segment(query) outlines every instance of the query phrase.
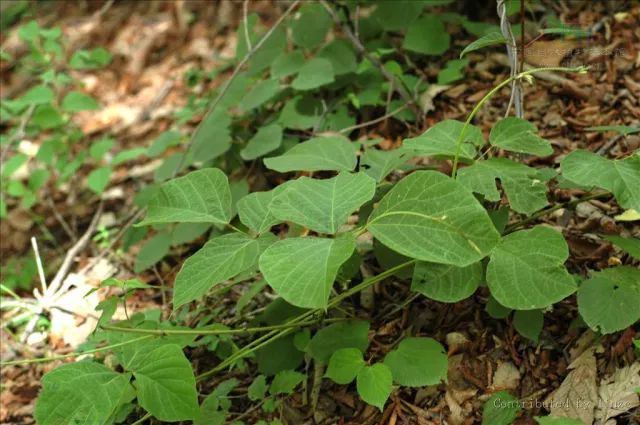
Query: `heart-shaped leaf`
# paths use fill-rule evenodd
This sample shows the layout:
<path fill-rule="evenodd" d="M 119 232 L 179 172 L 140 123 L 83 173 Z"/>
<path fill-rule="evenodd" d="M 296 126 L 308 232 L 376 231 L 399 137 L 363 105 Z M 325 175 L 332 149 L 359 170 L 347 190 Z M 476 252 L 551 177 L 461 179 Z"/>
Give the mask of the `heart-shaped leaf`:
<path fill-rule="evenodd" d="M 490 135 L 490 143 L 494 146 L 514 152 L 526 153 L 541 156 L 547 156 L 554 153 L 550 143 L 536 134 L 538 130 L 536 126 L 528 121 L 517 117 L 507 117 L 497 122 L 492 129 Z"/>
<path fill-rule="evenodd" d="M 443 120 L 431 127 L 423 134 L 414 138 L 404 139 L 403 146 L 415 150 L 417 154 L 439 158 L 451 158 L 455 157 L 457 148 L 457 140 L 465 124 L 455 120 Z M 466 130 L 463 142 L 460 151 L 460 160 L 466 162 L 472 162 L 476 154 L 476 147 L 484 144 L 484 138 L 480 129 L 470 124 Z"/>
<path fill-rule="evenodd" d="M 448 359 L 445 351 L 441 344 L 432 338 L 414 337 L 402 339 L 396 350 L 389 352 L 384 359 L 384 364 L 388 366 L 393 375 L 393 380 L 400 385 L 411 387 L 419 387 L 438 384 L 447 380 Z"/>
<path fill-rule="evenodd" d="M 268 168 L 279 172 L 333 170 L 338 171 L 350 171 L 354 169 L 357 162 L 356 151 L 354 146 L 347 138 L 340 136 L 333 136 L 329 137 L 317 137 L 296 145 L 281 156 L 273 157 L 264 159 L 264 163 Z"/>

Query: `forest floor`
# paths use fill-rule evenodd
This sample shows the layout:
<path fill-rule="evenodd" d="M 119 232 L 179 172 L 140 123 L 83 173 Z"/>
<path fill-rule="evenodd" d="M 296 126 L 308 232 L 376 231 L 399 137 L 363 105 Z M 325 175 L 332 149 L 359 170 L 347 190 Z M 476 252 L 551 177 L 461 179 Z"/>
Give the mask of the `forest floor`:
<path fill-rule="evenodd" d="M 407 286 L 392 278 L 373 287 L 373 304 L 357 313 L 371 321 L 370 356 L 381 356 L 405 333 L 428 335 L 447 345 L 450 369 L 447 384 L 421 389 L 404 389 L 395 393 L 383 413 L 360 401 L 353 386 L 335 386 L 325 381 L 313 419 L 318 423 L 363 424 L 470 424 L 480 421 L 483 403 L 497 390 L 508 390 L 522 401 L 526 411 L 517 424 L 534 424 L 533 417 L 548 411 L 541 404 L 559 387 L 563 392 L 555 400 L 586 397 L 628 377 L 614 375 L 620 367 L 638 362 L 633 347 L 634 329 L 601 337 L 579 325 L 575 296 L 557 304 L 546 314 L 538 345 L 517 334 L 510 320 L 495 320 L 485 312 L 489 292 L 483 287 L 465 301 L 447 305 L 412 295 Z M 84 149 L 103 134 L 110 133 L 120 149 L 147 148 L 158 135 L 175 124 L 175 114 L 194 96 L 220 84 L 230 73 L 230 69 L 193 88 L 186 84 L 185 74 L 198 70 L 209 72 L 235 54 L 236 28 L 242 17 L 242 3 L 222 2 L 213 7 L 191 2 L 115 2 L 104 8 L 90 2 L 45 4 L 36 16 L 42 26 L 57 25 L 75 48 L 103 46 L 115 56 L 108 68 L 76 73 L 103 108 L 77 115 L 77 124 L 86 135 L 78 149 Z M 640 148 L 640 133 L 626 136 L 585 131 L 590 126 L 640 124 L 640 5 L 636 2 L 621 2 L 615 7 L 602 2 L 558 2 L 554 5 L 564 20 L 583 27 L 603 27 L 587 45 L 570 40 L 534 42 L 526 63 L 539 66 L 590 64 L 593 72 L 576 76 L 545 76 L 524 87 L 524 116 L 539 127 L 541 136 L 553 141 L 556 156 L 531 160 L 537 165 L 555 166 L 566 153 L 579 147 L 606 153 L 613 159 Z M 91 222 L 101 200 L 94 195 L 51 191 L 38 202 L 33 215 L 15 207 L 0 224 L 2 264 L 15 257 L 32 255 L 30 237 L 39 236 L 41 260 L 53 270 Z M 612 244 L 593 235 L 640 235 L 640 225 L 613 219 L 619 211 L 615 204 L 594 200 L 573 209 L 560 209 L 540 219 L 563 232 L 571 251 L 567 269 L 580 274 L 624 261 L 638 266 L 638 261 L 626 259 Z M 437 87 L 431 95 L 432 105 L 419 129 L 390 118 L 360 131 L 359 138 L 384 137 L 383 148 L 397 147 L 403 137 L 420 134 L 432 124 L 446 118 L 463 120 L 476 102 L 498 81 L 508 77 L 505 54 L 494 49 L 476 55 L 463 80 L 446 87 Z M 151 180 L 162 159 L 140 160 L 131 166 L 117 168 L 104 194 L 100 223 L 113 230 L 110 239 L 117 248 L 119 233 L 135 213 L 134 196 L 143 183 Z M 30 424 L 42 376 L 60 362 L 4 367 L 1 372 L 0 419 L 1 423 Z M 15 330 L 0 328 L 1 355 L 4 360 L 72 352 L 93 328 L 76 319 L 52 327 L 44 336 L 36 332 L 25 342 Z M 87 284 L 95 286 L 109 276 L 132 277 L 136 248 L 118 254 L 113 247 L 92 241 L 77 255 L 70 271 L 82 274 Z M 177 249 L 141 277 L 148 284 L 171 284 L 184 258 L 203 242 L 198 239 L 189 247 Z M 29 81 L 2 61 L 1 96 L 11 98 L 22 92 Z M 510 93 L 503 91 L 476 117 L 476 124 L 488 134 L 489 125 L 503 114 Z M 309 418 L 300 393 L 289 396 L 280 414 L 284 423 L 301 424 Z M 140 291 L 128 300 L 129 312 L 163 306 L 163 299 L 152 291 Z M 250 10 L 258 12 L 267 26 L 278 17 L 271 1 L 250 2 Z M 229 410 L 249 423 L 259 419 L 260 413 L 242 399 Z M 243 293 L 240 285 L 211 302 L 218 307 L 232 306 Z M 2 35 L 3 50 L 19 56 L 21 46 L 14 31 Z M 563 202 L 580 192 L 557 188 L 548 193 L 550 201 Z M 636 407 L 617 417 L 618 424 L 640 423 L 640 410 Z M 250 383 L 249 377 L 233 373 L 213 378 L 210 387 L 232 375 L 241 381 L 240 389 Z M 462 32 L 451 35 L 457 44 L 466 45 L 472 38 Z M 433 78 L 443 61 L 438 58 L 424 73 Z M 586 407 L 580 416 L 594 421 L 595 409 Z M 200 116 L 181 124 L 185 128 L 195 128 Z M 193 354 L 204 369 L 212 360 Z M 260 170 L 248 170 L 250 187 Z M 374 273 L 380 266 L 372 261 L 367 267 Z M 40 238 L 44 227 L 52 237 Z M 60 223 L 70 224 L 67 232 Z"/>

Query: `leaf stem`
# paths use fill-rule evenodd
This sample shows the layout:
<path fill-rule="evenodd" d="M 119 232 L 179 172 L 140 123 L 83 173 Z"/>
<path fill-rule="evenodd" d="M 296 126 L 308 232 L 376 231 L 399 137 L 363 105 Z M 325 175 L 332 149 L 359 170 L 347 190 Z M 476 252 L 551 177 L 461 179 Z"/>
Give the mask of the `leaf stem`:
<path fill-rule="evenodd" d="M 576 72 L 581 73 L 586 72 L 589 68 L 582 66 L 576 67 L 547 67 L 535 68 L 521 72 L 508 78 L 500 83 L 491 90 L 476 104 L 471 112 L 468 116 L 458 137 L 456 143 L 456 149 L 451 175 L 455 180 L 457 172 L 459 159 L 461 151 L 461 147 L 468 127 L 475 116 L 479 111 L 483 105 L 501 89 L 509 84 L 513 81 L 519 80 L 540 72 Z"/>

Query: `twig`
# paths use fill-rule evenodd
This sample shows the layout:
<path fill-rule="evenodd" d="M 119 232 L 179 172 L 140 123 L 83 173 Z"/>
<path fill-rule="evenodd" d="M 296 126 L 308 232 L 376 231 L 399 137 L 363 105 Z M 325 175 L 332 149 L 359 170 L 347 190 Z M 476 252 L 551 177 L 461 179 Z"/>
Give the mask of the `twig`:
<path fill-rule="evenodd" d="M 295 0 L 289 7 L 278 19 L 274 24 L 256 44 L 252 49 L 248 51 L 242 60 L 238 64 L 231 75 L 227 80 L 214 100 L 200 123 L 193 133 L 186 147 L 185 152 L 182 156 L 173 172 L 173 178 L 182 169 L 189 154 L 198 135 L 202 129 L 203 125 L 216 109 L 220 102 L 243 67 L 248 61 L 264 44 L 268 40 L 275 30 L 302 0 Z"/>
<path fill-rule="evenodd" d="M 249 34 L 248 25 L 248 8 L 249 0 L 244 0 L 243 5 L 243 14 L 244 34 L 247 47 L 247 51 L 252 49 L 252 45 Z"/>
<path fill-rule="evenodd" d="M 504 38 L 508 40 L 506 45 L 510 68 L 510 76 L 513 77 L 518 73 L 518 53 L 515 38 L 511 29 L 511 25 L 506 14 L 505 0 L 497 0 L 497 12 L 500 19 L 500 28 Z M 511 89 L 512 89 L 510 99 L 504 116 L 508 116 L 512 104 L 515 104 L 515 110 L 516 116 L 521 118 L 523 116 L 522 97 L 520 82 L 515 79 L 512 80 Z"/>
<path fill-rule="evenodd" d="M 413 98 L 400 82 L 383 66 L 379 59 L 370 54 L 360 40 L 351 30 L 348 25 L 344 25 L 340 18 L 329 4 L 324 0 L 319 1 L 331 16 L 335 24 L 340 27 L 343 32 L 347 37 L 358 52 L 374 65 L 389 82 L 393 88 L 403 99 L 409 106 L 415 114 L 420 121 L 421 113 Z"/>
<path fill-rule="evenodd" d="M 69 225 L 57 208 L 54 201 L 51 196 L 46 196 L 47 201 L 52 211 L 54 216 L 63 229 L 65 233 L 69 236 L 70 240 L 74 242 L 77 241 L 77 235 L 74 233 Z"/>
<path fill-rule="evenodd" d="M 400 107 L 382 116 L 372 120 L 355 125 L 344 128 L 338 131 L 340 133 L 348 133 L 354 130 L 378 123 L 383 121 L 394 116 L 408 107 L 408 104 L 405 104 Z"/>
<path fill-rule="evenodd" d="M 43 295 L 47 292 L 47 286 L 46 279 L 38 247 L 36 238 L 31 236 L 31 242 L 35 257 L 38 273 L 41 285 Z"/>

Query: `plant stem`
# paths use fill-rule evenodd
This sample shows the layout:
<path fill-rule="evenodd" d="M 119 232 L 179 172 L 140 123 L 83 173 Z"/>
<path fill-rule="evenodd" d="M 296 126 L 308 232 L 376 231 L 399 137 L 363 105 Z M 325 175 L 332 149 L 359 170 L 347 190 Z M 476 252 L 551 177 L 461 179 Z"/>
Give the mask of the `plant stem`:
<path fill-rule="evenodd" d="M 540 72 L 547 72 L 551 71 L 564 72 L 586 72 L 587 68 L 583 66 L 576 67 L 546 67 L 536 68 L 521 72 L 501 82 L 486 94 L 475 106 L 467 118 L 456 142 L 456 150 L 451 175 L 455 180 L 457 172 L 460 153 L 463 140 L 469 125 L 482 106 L 501 89 L 512 82 Z"/>
<path fill-rule="evenodd" d="M 143 340 L 152 338 L 152 335 L 146 335 L 126 341 L 81 352 L 74 352 L 63 355 L 31 359 L 15 360 L 17 361 L 0 362 L 0 366 L 6 366 L 27 364 L 42 363 L 76 357 L 83 355 L 92 354 L 135 343 Z"/>
<path fill-rule="evenodd" d="M 605 196 L 612 195 L 607 192 L 598 192 L 600 193 L 591 194 L 581 198 L 564 203 L 557 204 L 549 208 L 539 211 L 528 217 L 510 225 L 506 227 L 504 234 L 508 234 L 512 232 L 519 227 L 551 213 L 562 208 L 570 208 L 580 203 Z"/>
<path fill-rule="evenodd" d="M 140 425 L 142 424 L 148 419 L 152 416 L 151 413 L 146 413 L 143 417 L 136 421 L 137 422 L 132 423 L 132 425 Z"/>
<path fill-rule="evenodd" d="M 237 329 L 154 329 L 132 328 L 128 328 L 116 326 L 103 325 L 101 328 L 108 331 L 114 331 L 126 333 L 134 333 L 159 336 L 182 335 L 220 335 L 235 334 L 254 333 L 298 327 L 316 324 L 316 320 L 301 323 L 291 324 L 286 323 L 261 327 L 257 327 Z M 344 319 L 328 319 L 328 321 L 340 321 Z"/>
<path fill-rule="evenodd" d="M 288 325 L 298 325 L 295 327 L 291 326 L 280 331 L 274 330 L 253 341 L 223 361 L 218 365 L 212 369 L 197 376 L 196 379 L 201 380 L 210 376 L 230 366 L 240 359 L 250 354 L 276 340 L 287 335 L 309 318 L 315 315 L 324 313 L 327 310 L 338 305 L 345 299 L 382 280 L 392 275 L 398 271 L 416 262 L 412 260 L 391 268 L 377 275 L 365 280 L 331 299 L 325 308 L 314 309 L 303 313 L 287 322 Z"/>

